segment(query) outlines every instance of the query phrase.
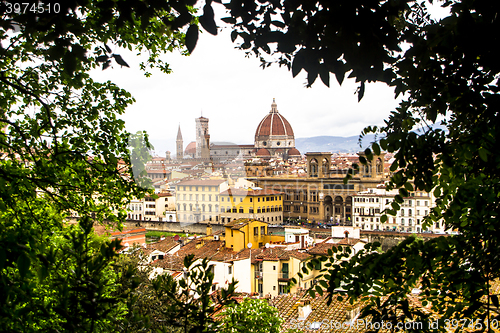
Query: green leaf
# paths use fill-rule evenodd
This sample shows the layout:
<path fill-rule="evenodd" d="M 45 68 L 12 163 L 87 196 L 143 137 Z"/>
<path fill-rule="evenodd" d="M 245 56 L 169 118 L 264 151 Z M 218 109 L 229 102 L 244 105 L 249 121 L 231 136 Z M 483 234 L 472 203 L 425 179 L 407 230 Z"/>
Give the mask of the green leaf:
<path fill-rule="evenodd" d="M 210 4 L 208 2 L 203 8 L 204 12 L 202 16 L 198 19 L 203 28 L 208 32 L 213 35 L 217 35 L 217 28 L 216 24 L 214 20 L 214 13 L 212 8 Z"/>
<path fill-rule="evenodd" d="M 292 68 L 291 66 L 292 72 L 292 76 L 295 77 L 297 76 L 304 67 L 305 60 L 303 56 L 303 50 L 299 50 L 295 56 L 292 62 Z"/>
<path fill-rule="evenodd" d="M 232 17 L 224 17 L 226 18 L 221 18 L 222 21 L 229 24 L 236 24 L 236 19 Z"/>
<path fill-rule="evenodd" d="M 231 41 L 234 42 L 238 36 L 238 32 L 235 30 L 234 29 L 231 33 Z"/>
<path fill-rule="evenodd" d="M 17 265 L 20 275 L 22 278 L 26 277 L 27 273 L 29 270 L 31 264 L 31 260 L 30 259 L 25 252 L 21 252 L 17 260 Z"/>
<path fill-rule="evenodd" d="M 404 186 L 407 191 L 410 192 L 414 191 L 413 185 L 409 182 L 405 182 Z"/>
<path fill-rule="evenodd" d="M 122 66 L 129 67 L 129 65 L 125 62 L 121 56 L 117 54 L 113 54 L 113 56 L 115 60 L 118 64 Z"/>
<path fill-rule="evenodd" d="M 96 58 L 96 62 L 104 62 L 108 60 L 110 58 L 106 55 L 102 55 Z"/>
<path fill-rule="evenodd" d="M 360 84 L 359 88 L 358 89 L 358 101 L 359 103 L 364 96 L 365 90 L 365 83 L 363 80 Z"/>
<path fill-rule="evenodd" d="M 198 26 L 195 24 L 191 24 L 186 33 L 185 38 L 185 43 L 189 53 L 192 53 L 196 46 L 199 32 L 198 31 Z"/>
<path fill-rule="evenodd" d="M 375 155 L 380 155 L 381 152 L 380 147 L 377 143 L 373 143 L 372 145 L 372 149 Z"/>
<path fill-rule="evenodd" d="M 488 160 L 488 157 L 489 151 L 486 149 L 482 147 L 480 149 L 479 147 L 478 153 L 480 158 L 485 162 L 489 161 Z"/>

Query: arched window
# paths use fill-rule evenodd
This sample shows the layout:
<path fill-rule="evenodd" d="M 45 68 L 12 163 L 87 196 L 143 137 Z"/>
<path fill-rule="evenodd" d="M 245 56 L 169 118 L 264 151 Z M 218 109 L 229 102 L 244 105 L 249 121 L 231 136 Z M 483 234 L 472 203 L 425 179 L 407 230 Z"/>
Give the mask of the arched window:
<path fill-rule="evenodd" d="M 329 162 L 325 157 L 322 162 L 322 174 L 325 176 L 329 174 Z"/>
<path fill-rule="evenodd" d="M 311 177 L 317 177 L 318 175 L 318 163 L 316 159 L 312 159 L 310 162 L 309 166 L 310 174 Z"/>

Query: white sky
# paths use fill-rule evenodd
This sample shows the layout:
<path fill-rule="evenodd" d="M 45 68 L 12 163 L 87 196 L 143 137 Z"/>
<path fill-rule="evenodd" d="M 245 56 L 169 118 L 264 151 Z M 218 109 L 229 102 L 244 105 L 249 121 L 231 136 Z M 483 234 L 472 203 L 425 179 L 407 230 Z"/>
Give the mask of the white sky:
<path fill-rule="evenodd" d="M 236 50 L 229 37 L 230 29 L 225 29 L 216 36 L 205 33 L 201 34 L 192 56 L 185 57 L 176 52 L 164 55 L 174 72 L 168 75 L 157 71 L 147 79 L 139 69 L 140 59 L 133 54 L 120 50 L 113 50 L 123 56 L 131 68 L 121 68 L 117 65 L 104 71 L 94 71 L 93 78 L 100 80 L 111 80 L 132 93 L 138 102 L 128 108 L 123 118 L 129 131 L 147 130 L 157 155 L 164 156 L 166 149 L 175 154 L 175 142 L 178 126 L 180 124 L 185 146 L 195 139 L 195 119 L 201 115 L 209 118 L 209 130 L 212 142 L 222 141 L 247 144 L 253 144 L 256 127 L 270 110 L 273 98 L 275 97 L 279 112 L 290 122 L 296 138 L 319 136 L 357 136 L 366 125 L 382 125 L 384 120 L 397 105 L 393 89 L 383 84 L 368 84 L 362 101 L 358 103 L 356 93 L 357 84 L 352 80 L 345 80 L 340 88 L 334 76 L 330 77 L 330 89 L 318 78 L 312 88 L 305 88 L 306 75 L 303 70 L 295 79 L 286 68 L 272 66 L 264 70 L 260 68 L 258 59 L 245 57 L 244 51 Z"/>

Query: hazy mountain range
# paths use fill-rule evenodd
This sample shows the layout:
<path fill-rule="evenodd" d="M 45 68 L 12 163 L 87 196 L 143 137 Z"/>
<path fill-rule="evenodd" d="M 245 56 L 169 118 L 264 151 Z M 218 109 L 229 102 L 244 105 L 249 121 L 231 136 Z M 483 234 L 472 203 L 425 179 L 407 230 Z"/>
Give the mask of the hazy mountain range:
<path fill-rule="evenodd" d="M 312 152 L 355 153 L 363 150 L 369 146 L 370 142 L 374 139 L 374 135 L 367 135 L 363 140 L 361 148 L 358 141 L 360 136 L 341 137 L 337 136 L 321 136 L 305 138 L 295 138 L 295 147 L 303 154 L 307 152 Z"/>

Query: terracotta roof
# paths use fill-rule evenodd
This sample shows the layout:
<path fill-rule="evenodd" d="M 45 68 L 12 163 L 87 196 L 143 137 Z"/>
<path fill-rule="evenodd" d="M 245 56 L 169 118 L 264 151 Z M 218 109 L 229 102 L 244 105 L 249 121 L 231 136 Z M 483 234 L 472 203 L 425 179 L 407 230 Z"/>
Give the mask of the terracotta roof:
<path fill-rule="evenodd" d="M 163 259 L 158 259 L 152 262 L 151 265 L 162 268 L 166 270 L 175 271 L 182 271 L 184 267 L 184 256 L 179 256 L 176 254 L 172 255 L 165 255 Z"/>
<path fill-rule="evenodd" d="M 294 136 L 292 128 L 288 121 L 280 114 L 278 112 L 276 103 L 273 101 L 270 113 L 265 116 L 258 126 L 256 131 L 255 138 L 257 140 L 262 140 L 269 136 L 273 135 L 278 136 Z"/>
<path fill-rule="evenodd" d="M 194 142 L 191 142 L 187 145 L 184 153 L 187 154 L 191 154 L 196 152 L 196 142 L 192 141 Z"/>
<path fill-rule="evenodd" d="M 126 236 L 127 234 L 140 233 L 144 232 L 145 234 L 145 228 L 141 227 L 132 228 L 128 228 L 124 226 L 122 231 L 121 231 L 116 228 L 109 228 L 106 226 L 96 224 L 93 226 L 94 232 L 95 234 L 101 236 L 122 236 L 120 235 Z"/>
<path fill-rule="evenodd" d="M 284 260 L 288 260 L 290 257 L 289 252 L 282 248 L 278 247 L 274 248 L 265 248 L 261 249 L 261 252 L 255 255 L 255 258 L 258 259 L 273 261 Z"/>
<path fill-rule="evenodd" d="M 311 298 L 305 290 L 296 295 L 286 294 L 278 296 L 269 301 L 270 305 L 274 307 L 278 310 L 279 315 L 284 321 L 281 327 L 281 331 L 299 327 L 301 332 L 310 332 L 317 331 L 318 328 L 314 329 L 310 325 L 321 323 L 322 327 L 318 330 L 322 332 L 364 332 L 369 331 L 361 325 L 356 325 L 346 328 L 339 328 L 334 326 L 333 323 L 346 323 L 350 320 L 349 313 L 363 305 L 359 302 L 351 305 L 346 296 L 335 295 L 332 299 L 331 305 L 326 302 L 329 294 L 325 292 L 322 297 L 316 293 L 316 297 Z M 309 303 L 312 311 L 304 320 L 298 320 L 299 316 L 299 308 L 305 303 Z M 328 328 L 325 323 L 329 323 Z"/>
<path fill-rule="evenodd" d="M 361 241 L 360 239 L 352 238 L 344 238 L 337 243 L 339 245 L 354 245 Z"/>
<path fill-rule="evenodd" d="M 237 252 L 229 248 L 224 247 L 219 251 L 218 251 L 215 255 L 211 257 L 211 260 L 218 261 L 232 261 L 240 259 L 244 259 L 237 256 Z"/>
<path fill-rule="evenodd" d="M 270 156 L 270 152 L 266 149 L 265 148 L 261 148 L 257 151 L 256 155 L 259 156 Z"/>
<path fill-rule="evenodd" d="M 229 222 L 224 225 L 224 227 L 228 227 L 234 230 L 240 229 L 241 228 L 245 226 L 249 223 L 254 221 L 256 222 L 268 224 L 267 222 L 260 221 L 252 219 L 245 218 L 241 218 Z"/>
<path fill-rule="evenodd" d="M 171 172 L 164 169 L 148 169 L 146 170 L 148 174 L 152 173 L 156 173 L 163 174 L 169 173 Z"/>
<path fill-rule="evenodd" d="M 297 250 L 290 250 L 288 251 L 287 251 L 290 257 L 293 257 L 300 260 L 304 260 L 309 258 L 312 256 L 306 252 L 301 252 Z"/>
<path fill-rule="evenodd" d="M 289 156 L 301 156 L 300 152 L 295 148 L 293 148 L 289 150 L 288 153 Z"/>
<path fill-rule="evenodd" d="M 174 237 L 167 237 L 163 240 L 161 240 L 157 242 L 151 243 L 147 245 L 147 249 L 156 250 L 163 252 L 167 252 L 171 250 L 176 246 L 180 244 L 178 242 L 174 240 Z"/>
<path fill-rule="evenodd" d="M 333 243 L 326 243 L 325 242 L 317 244 L 306 252 L 315 255 L 328 255 L 328 250 L 333 248 L 337 246 L 337 244 Z"/>
<path fill-rule="evenodd" d="M 210 258 L 214 256 L 223 246 L 224 242 L 220 240 L 208 240 L 196 239 L 191 241 L 181 248 L 176 254 L 183 257 L 187 255 L 193 254 L 196 259 Z"/>

